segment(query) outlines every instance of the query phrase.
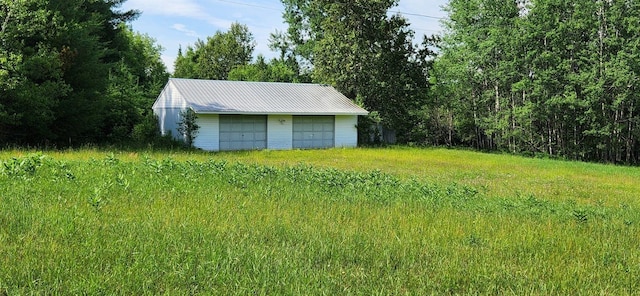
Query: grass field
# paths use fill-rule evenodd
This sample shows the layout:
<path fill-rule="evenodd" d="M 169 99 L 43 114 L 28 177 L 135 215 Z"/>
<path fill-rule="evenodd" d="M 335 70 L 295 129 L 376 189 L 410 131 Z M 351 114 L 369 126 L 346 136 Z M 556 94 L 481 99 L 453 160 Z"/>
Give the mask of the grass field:
<path fill-rule="evenodd" d="M 64 152 L 0 151 L 0 294 L 38 294 L 352 294 L 527 294 L 633 295 L 640 292 L 640 185 L 640 169 L 439 149 L 395 148 L 387 149 L 339 149 L 312 151 L 267 151 L 224 153 L 184 152 L 113 152 L 88 149 Z"/>

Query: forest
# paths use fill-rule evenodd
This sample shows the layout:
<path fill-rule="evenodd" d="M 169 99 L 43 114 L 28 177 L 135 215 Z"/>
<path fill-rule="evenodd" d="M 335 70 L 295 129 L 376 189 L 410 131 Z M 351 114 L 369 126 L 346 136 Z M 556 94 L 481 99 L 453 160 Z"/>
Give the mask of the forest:
<path fill-rule="evenodd" d="M 360 140 L 368 140 L 370 135 L 393 130 L 402 144 L 456 147 L 576 160 L 628 164 L 640 164 L 638 73 L 640 69 L 640 1 L 492 0 L 452 0 L 444 7 L 448 14 L 439 36 L 416 36 L 407 19 L 398 13 L 390 13 L 400 0 L 335 1 L 323 0 L 282 0 L 288 30 L 272 32 L 269 47 L 279 55 L 269 61 L 262 55 L 254 56 L 255 40 L 245 25 L 235 23 L 226 31 L 218 31 L 205 39 L 180 49 L 171 75 L 160 59 L 162 48 L 152 37 L 133 31 L 128 23 L 144 12 L 119 10 L 125 0 L 19 0 L 0 0 L 0 145 L 62 147 L 95 144 L 150 143 L 159 138 L 150 107 L 169 77 L 315 83 L 330 84 L 372 113 L 359 121 Z"/>
<path fill-rule="evenodd" d="M 568 159 L 617 163 L 638 163 L 640 148 L 638 141 L 640 135 L 638 107 L 640 97 L 638 93 L 640 64 L 640 1 L 574 1 L 552 0 L 512 1 L 479 0 L 475 1 L 451 0 L 447 8 L 449 15 L 438 58 L 432 70 L 432 99 L 438 101 L 427 105 L 433 127 L 445 136 L 435 140 L 449 144 L 460 143 L 482 149 L 511 151 L 517 153 L 544 154 Z"/>
<path fill-rule="evenodd" d="M 0 145 L 33 145 L 47 147 L 77 146 L 88 143 L 117 143 L 130 141 L 134 138 L 144 141 L 153 139 L 153 120 L 149 107 L 170 76 L 160 58 L 161 47 L 149 36 L 133 32 L 126 23 L 136 18 L 140 12 L 117 10 L 124 0 L 89 1 L 73 0 L 1 0 L 0 8 Z"/>

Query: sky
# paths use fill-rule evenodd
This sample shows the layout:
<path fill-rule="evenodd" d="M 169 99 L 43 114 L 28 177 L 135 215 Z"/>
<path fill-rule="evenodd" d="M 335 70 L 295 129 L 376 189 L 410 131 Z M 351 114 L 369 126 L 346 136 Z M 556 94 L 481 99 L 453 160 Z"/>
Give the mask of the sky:
<path fill-rule="evenodd" d="M 282 14 L 284 9 L 280 0 L 127 0 L 119 10 L 138 10 L 143 13 L 136 20 L 131 23 L 133 30 L 148 35 L 153 38 L 164 48 L 162 58 L 169 71 L 173 72 L 173 64 L 180 46 L 184 48 L 195 43 L 199 39 L 205 40 L 209 36 L 214 35 L 216 31 L 227 31 L 233 22 L 247 25 L 257 43 L 254 52 L 254 57 L 261 53 L 268 59 L 276 57 L 277 53 L 271 51 L 268 47 L 269 34 L 277 30 L 286 32 L 287 26 L 283 19 Z M 431 35 L 441 31 L 440 19 L 446 16 L 441 7 L 446 4 L 447 0 L 400 0 L 398 6 L 391 9 L 392 12 L 399 12 L 409 20 L 411 27 L 419 38 L 424 34 Z"/>

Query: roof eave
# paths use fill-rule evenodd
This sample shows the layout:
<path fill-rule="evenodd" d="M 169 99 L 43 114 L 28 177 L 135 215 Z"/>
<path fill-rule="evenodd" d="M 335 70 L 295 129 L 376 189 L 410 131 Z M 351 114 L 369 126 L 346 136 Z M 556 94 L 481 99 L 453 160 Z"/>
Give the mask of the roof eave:
<path fill-rule="evenodd" d="M 262 112 L 240 111 L 228 111 L 224 112 L 220 111 L 202 111 L 194 110 L 198 114 L 202 114 L 215 115 L 213 114 L 222 115 L 291 115 L 295 116 L 302 115 L 332 116 L 336 115 L 341 116 L 349 116 L 360 115 L 364 116 L 369 114 L 369 112 Z"/>

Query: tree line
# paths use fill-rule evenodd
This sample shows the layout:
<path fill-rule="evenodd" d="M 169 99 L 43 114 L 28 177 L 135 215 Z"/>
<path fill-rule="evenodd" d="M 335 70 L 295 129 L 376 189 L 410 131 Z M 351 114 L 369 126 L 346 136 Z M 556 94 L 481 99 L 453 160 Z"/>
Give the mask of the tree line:
<path fill-rule="evenodd" d="M 84 1 L 80 0 L 0 0 L 0 144 L 54 146 L 80 145 L 86 143 L 117 143 L 135 140 L 143 142 L 153 138 L 155 125 L 150 107 L 169 76 L 160 58 L 161 47 L 151 37 L 134 32 L 125 24 L 136 18 L 140 12 L 117 10 L 125 0 Z"/>
<path fill-rule="evenodd" d="M 481 149 L 500 150 L 518 153 L 539 154 L 578 160 L 636 164 L 640 161 L 639 128 L 640 83 L 638 76 L 640 69 L 640 2 L 636 1 L 494 0 L 451 0 L 446 8 L 450 18 L 445 22 L 445 32 L 433 70 L 432 103 L 425 107 L 429 114 L 431 142 L 470 146 Z"/>
<path fill-rule="evenodd" d="M 360 139 L 374 142 L 380 139 L 380 129 L 394 131 L 400 143 L 472 147 L 478 149 L 581 160 L 636 164 L 640 162 L 638 73 L 640 69 L 640 5 L 637 1 L 495 0 L 450 0 L 445 9 L 448 13 L 441 36 L 416 36 L 407 19 L 401 15 L 388 12 L 399 4 L 397 0 L 334 1 L 326 0 L 281 0 L 288 29 L 271 33 L 269 46 L 278 56 L 268 61 L 263 55 L 254 56 L 255 41 L 247 26 L 235 23 L 226 31 L 218 31 L 209 37 L 179 50 L 173 77 L 209 79 L 317 83 L 329 84 L 373 113 L 359 120 Z M 67 144 L 91 142 L 113 142 L 154 137 L 154 129 L 150 106 L 169 76 L 160 58 L 161 47 L 150 37 L 132 31 L 126 24 L 140 12 L 117 10 L 125 0 L 82 1 L 78 0 L 0 0 L 0 143 L 39 144 L 48 143 Z"/>

